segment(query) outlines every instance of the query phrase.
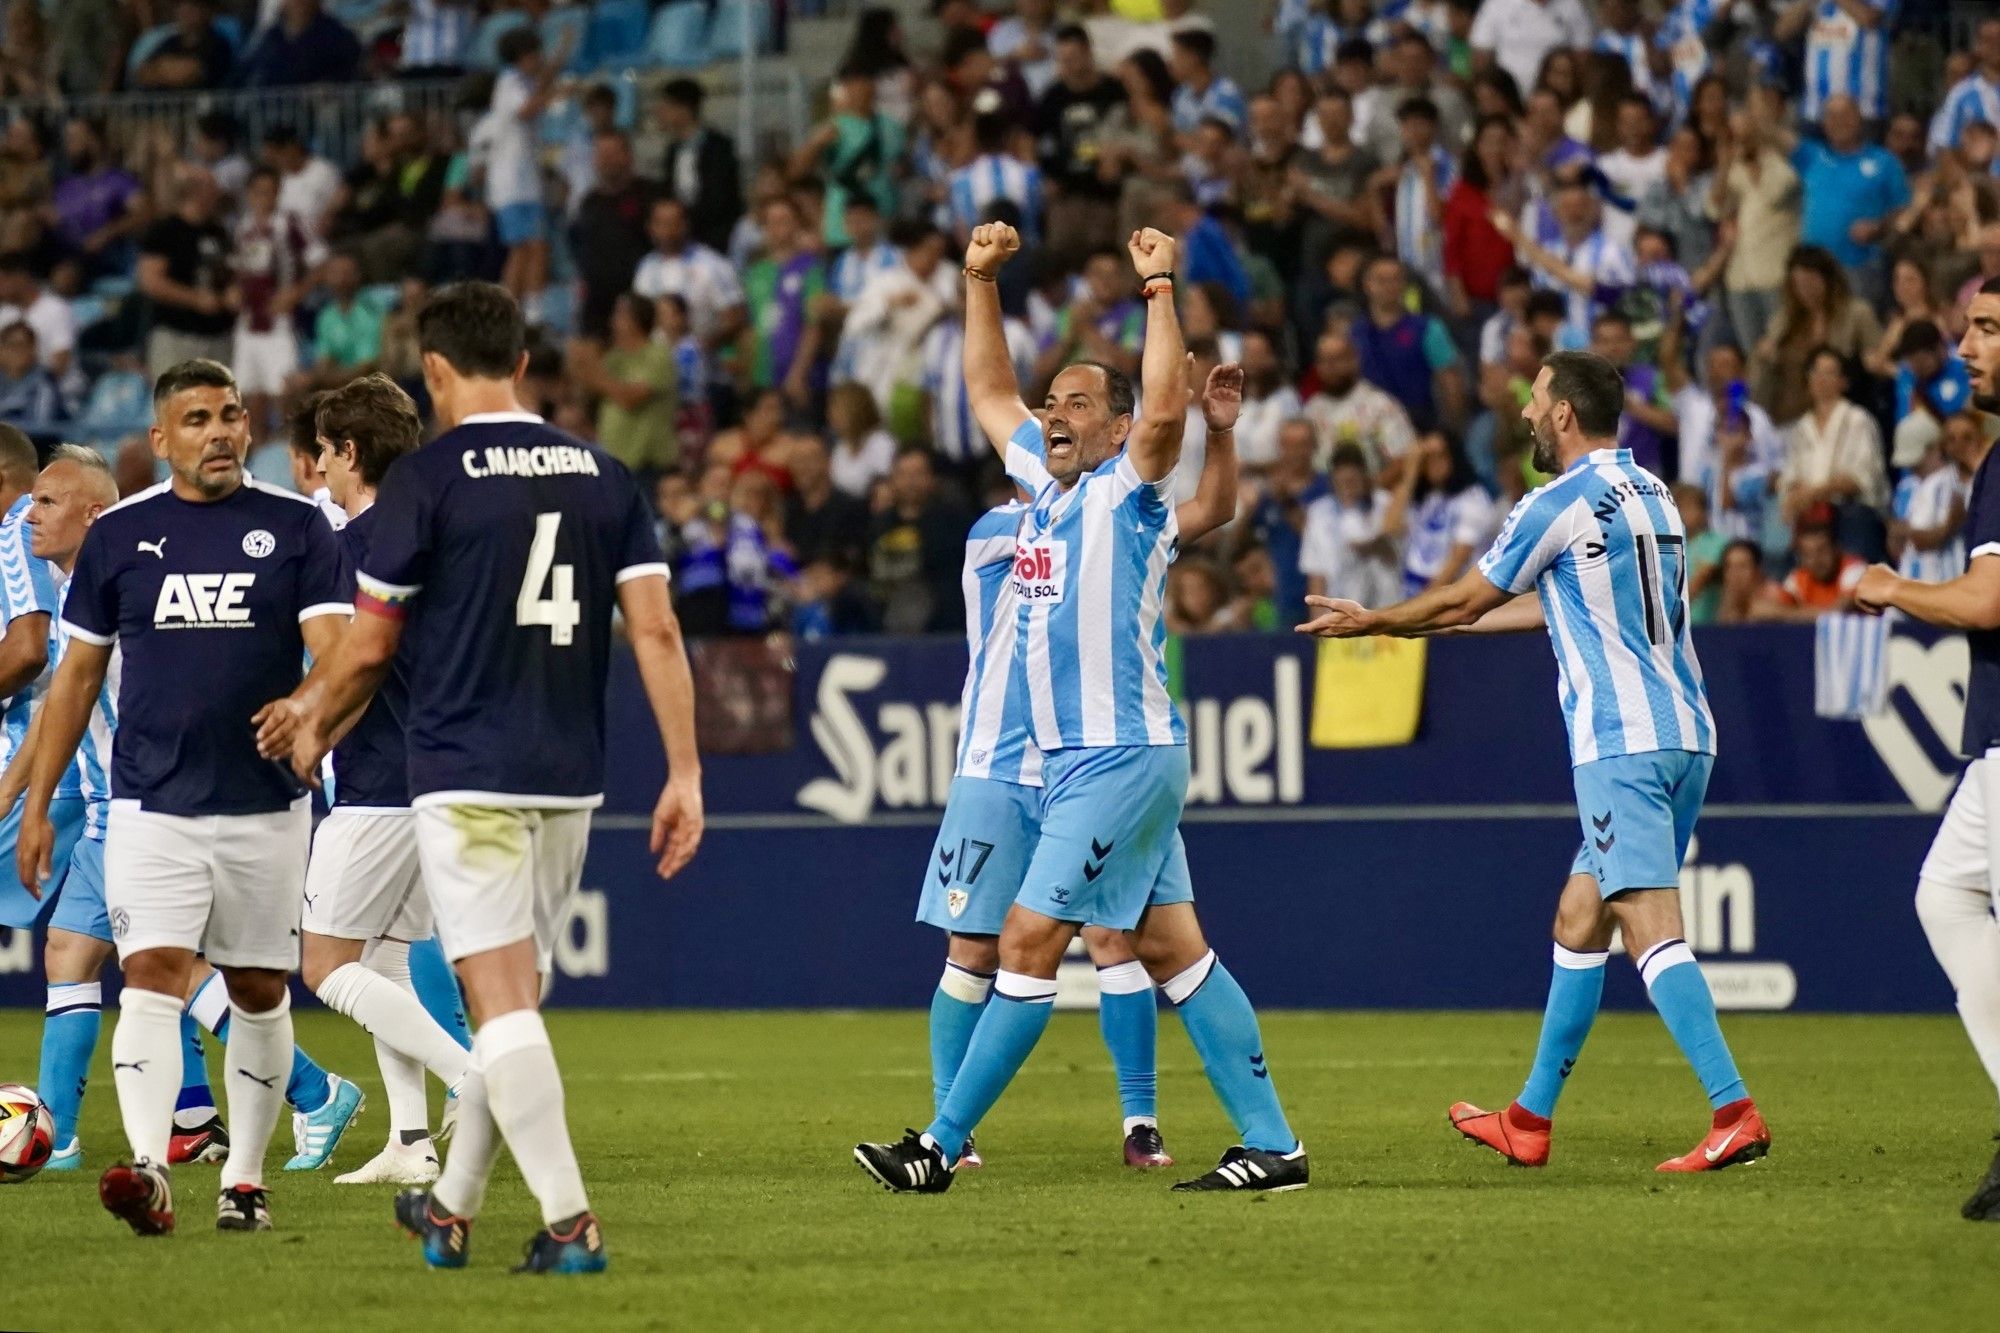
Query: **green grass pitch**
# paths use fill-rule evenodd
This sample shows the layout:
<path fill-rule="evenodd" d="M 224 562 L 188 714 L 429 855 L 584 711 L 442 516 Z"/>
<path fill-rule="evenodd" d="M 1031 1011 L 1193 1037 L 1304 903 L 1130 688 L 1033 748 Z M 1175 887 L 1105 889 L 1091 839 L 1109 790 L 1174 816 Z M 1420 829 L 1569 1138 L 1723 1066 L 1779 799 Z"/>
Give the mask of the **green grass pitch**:
<path fill-rule="evenodd" d="M 1314 1162 L 1311 1190 L 1273 1198 L 1172 1196 L 1169 1180 L 1210 1166 L 1230 1135 L 1176 1021 L 1162 1017 L 1162 1127 L 1184 1170 L 1143 1176 L 1121 1167 L 1116 1099 L 1093 1017 L 1063 1014 L 979 1136 L 989 1164 L 940 1197 L 886 1195 L 850 1161 L 851 1143 L 925 1121 L 930 1096 L 922 1014 L 554 1013 L 575 1138 L 614 1259 L 604 1278 L 525 1278 L 506 1273 L 536 1223 L 531 1199 L 505 1164 L 474 1235 L 471 1270 L 432 1274 L 391 1224 L 388 1187 L 336 1187 L 334 1172 L 284 1176 L 273 1151 L 275 1235 L 222 1237 L 211 1229 L 215 1166 L 177 1170 L 180 1233 L 142 1242 L 97 1208 L 94 1173 L 122 1148 L 103 1042 L 84 1123 L 87 1169 L 0 1189 L 0 1215 L 15 1246 L 0 1284 L 0 1327 L 45 1329 L 1046 1329 L 1991 1328 L 2000 1302 L 2000 1225 L 1964 1223 L 1956 1208 L 1987 1160 L 1993 1112 L 1987 1086 L 1953 1018 L 1727 1017 L 1724 1025 L 1777 1136 L 1768 1161 L 1702 1178 L 1662 1179 L 1652 1166 L 1692 1145 L 1706 1126 L 1706 1103 L 1651 1015 L 1606 1015 L 1568 1089 L 1551 1167 L 1530 1173 L 1460 1141 L 1444 1121 L 1455 1097 L 1502 1105 L 1518 1087 L 1537 1026 L 1526 1014 L 1271 1014 L 1264 1019 L 1272 1070 Z M 350 1169 L 378 1148 L 386 1126 L 367 1038 L 336 1017 L 312 1011 L 298 1030 L 323 1063 L 363 1082 L 371 1103 L 335 1162 Z M 0 1079 L 32 1075 L 40 1015 L 0 1015 Z"/>

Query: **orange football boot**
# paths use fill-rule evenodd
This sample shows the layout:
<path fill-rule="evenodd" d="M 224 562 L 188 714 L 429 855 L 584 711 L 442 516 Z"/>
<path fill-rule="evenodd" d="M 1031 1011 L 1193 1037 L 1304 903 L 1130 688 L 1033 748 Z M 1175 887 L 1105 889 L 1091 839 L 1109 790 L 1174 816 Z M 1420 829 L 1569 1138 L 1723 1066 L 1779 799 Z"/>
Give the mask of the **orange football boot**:
<path fill-rule="evenodd" d="M 1546 1165 L 1550 1154 L 1551 1121 L 1527 1111 L 1515 1101 L 1504 1111 L 1490 1112 L 1464 1101 L 1450 1107 L 1449 1118 L 1452 1126 L 1468 1139 L 1492 1149 L 1516 1166 L 1539 1167 Z"/>
<path fill-rule="evenodd" d="M 1656 1169 L 1661 1172 L 1684 1173 L 1720 1170 L 1730 1166 L 1754 1162 L 1769 1153 L 1772 1135 L 1751 1099 L 1744 1098 L 1716 1110 L 1710 1131 L 1701 1143 L 1684 1155 L 1661 1163 Z"/>

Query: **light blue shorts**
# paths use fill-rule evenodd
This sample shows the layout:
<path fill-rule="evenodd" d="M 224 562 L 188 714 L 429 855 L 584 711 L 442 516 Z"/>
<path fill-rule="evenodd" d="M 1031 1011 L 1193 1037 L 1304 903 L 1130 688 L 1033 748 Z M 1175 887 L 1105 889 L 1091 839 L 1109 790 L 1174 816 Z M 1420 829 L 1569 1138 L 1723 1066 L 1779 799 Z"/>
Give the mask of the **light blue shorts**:
<path fill-rule="evenodd" d="M 53 929 L 61 929 L 111 943 L 112 938 L 105 901 L 104 864 L 104 841 L 86 836 L 75 845 L 54 911 L 47 924 Z"/>
<path fill-rule="evenodd" d="M 1040 836 L 1017 898 L 1022 906 L 1055 919 L 1122 929 L 1133 929 L 1148 906 L 1190 900 L 1192 893 L 1178 828 L 1189 776 L 1188 748 L 1177 746 L 1125 746 L 1056 751 L 1045 754 Z"/>
<path fill-rule="evenodd" d="M 1575 767 L 1573 777 L 1584 838 L 1571 872 L 1594 875 L 1604 899 L 1629 890 L 1678 887 L 1681 864 L 1704 800 L 1714 760 L 1711 755 L 1675 750 L 1605 758 Z"/>
<path fill-rule="evenodd" d="M 510 248 L 530 242 L 546 239 L 548 234 L 548 216 L 546 206 L 537 202 L 524 202 L 500 207 L 495 214 L 495 222 L 499 240 L 503 246 Z"/>
<path fill-rule="evenodd" d="M 80 798 L 58 798 L 51 801 L 48 814 L 56 836 L 52 854 L 52 874 L 38 901 L 20 885 L 15 867 L 15 855 L 20 824 L 25 807 L 25 796 L 0 821 L 0 926 L 22 929 L 37 927 L 47 921 L 66 876 L 72 853 L 83 831 L 86 802 Z"/>
<path fill-rule="evenodd" d="M 997 779 L 959 776 L 953 780 L 943 818 L 925 874 L 916 920 L 961 935 L 998 935 L 1019 892 L 1040 836 L 1043 790 Z M 1194 893 L 1178 828 L 1151 899 L 1155 903 L 1191 902 Z"/>

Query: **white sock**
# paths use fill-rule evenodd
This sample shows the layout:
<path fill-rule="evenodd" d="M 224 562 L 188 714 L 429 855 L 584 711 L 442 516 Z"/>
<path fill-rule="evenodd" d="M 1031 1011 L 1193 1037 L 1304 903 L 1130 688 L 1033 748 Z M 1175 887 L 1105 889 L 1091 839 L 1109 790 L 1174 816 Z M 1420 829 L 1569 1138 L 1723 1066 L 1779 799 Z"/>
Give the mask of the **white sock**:
<path fill-rule="evenodd" d="M 123 1123 L 134 1159 L 166 1167 L 175 1105 L 181 1084 L 182 1050 L 180 1019 L 182 1003 L 179 997 L 128 986 L 119 995 L 120 1012 L 111 1042 L 115 1084 Z"/>
<path fill-rule="evenodd" d="M 544 1221 L 552 1226 L 589 1208 L 579 1168 L 567 1127 L 561 1078 L 541 1015 L 535 1010 L 516 1010 L 485 1022 L 475 1035 L 475 1049 L 484 1072 L 491 1113 L 531 1192 L 541 1205 Z"/>
<path fill-rule="evenodd" d="M 225 1079 L 231 1147 L 221 1173 L 221 1187 L 226 1190 L 240 1184 L 262 1186 L 268 1145 L 285 1103 L 286 1085 L 292 1063 L 294 1038 L 288 990 L 275 1008 L 259 1013 L 247 1012 L 232 1002 L 229 1034 L 225 1054 Z"/>
<path fill-rule="evenodd" d="M 459 1112 L 456 1130 L 441 1175 L 430 1192 L 437 1208 L 445 1214 L 468 1219 L 476 1218 L 483 1207 L 487 1186 L 502 1143 L 490 1111 L 483 1069 L 476 1046 L 459 1087 Z"/>
<path fill-rule="evenodd" d="M 404 989 L 387 975 L 359 963 L 349 963 L 337 968 L 323 980 L 316 993 L 329 1008 L 354 1020 L 374 1037 L 378 1043 L 417 1065 L 415 1098 L 420 1109 L 414 1125 L 398 1124 L 398 1128 L 421 1127 L 425 1121 L 421 1112 L 424 1094 L 420 1069 L 428 1068 L 451 1087 L 464 1077 L 467 1054 L 425 1010 L 412 991 Z M 376 956 L 378 964 L 384 961 L 378 949 Z M 407 953 L 402 972 L 407 976 Z"/>
<path fill-rule="evenodd" d="M 1992 916 L 1989 890 L 1955 888 L 1930 880 L 1921 880 L 1916 897 L 1917 913 L 1934 954 L 1954 987 L 1958 1011 L 1984 1069 L 2000 1092 L 2000 924 Z"/>

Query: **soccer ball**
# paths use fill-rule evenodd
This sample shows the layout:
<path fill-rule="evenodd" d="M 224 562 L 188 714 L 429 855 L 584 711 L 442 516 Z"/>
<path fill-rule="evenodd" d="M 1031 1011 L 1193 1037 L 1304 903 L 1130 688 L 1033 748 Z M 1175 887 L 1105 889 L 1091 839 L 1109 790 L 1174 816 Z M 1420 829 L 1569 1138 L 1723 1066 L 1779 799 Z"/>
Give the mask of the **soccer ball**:
<path fill-rule="evenodd" d="M 33 1089 L 17 1084 L 0 1084 L 0 1184 L 20 1183 L 36 1175 L 49 1160 L 54 1150 L 54 1124 L 52 1114 Z"/>

